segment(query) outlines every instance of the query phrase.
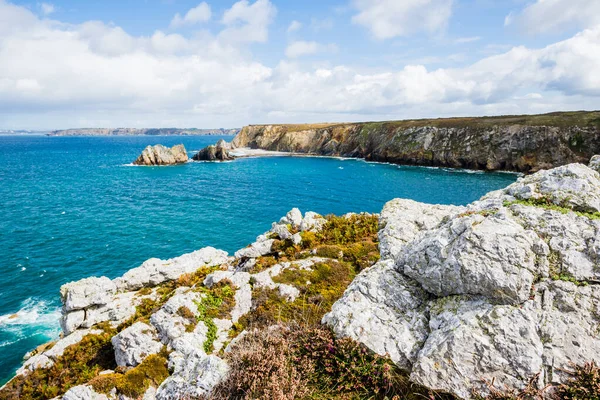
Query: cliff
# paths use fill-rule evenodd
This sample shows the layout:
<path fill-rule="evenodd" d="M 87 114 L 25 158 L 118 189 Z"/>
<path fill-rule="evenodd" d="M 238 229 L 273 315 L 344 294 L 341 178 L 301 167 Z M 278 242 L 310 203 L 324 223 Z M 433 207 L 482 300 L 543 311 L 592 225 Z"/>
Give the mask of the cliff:
<path fill-rule="evenodd" d="M 466 207 L 431 205 L 398 198 L 387 203 L 379 215 L 353 214 L 326 217 L 294 209 L 234 255 L 209 247 L 168 260 L 150 259 L 116 279 L 94 277 L 66 284 L 61 288 L 63 337 L 30 353 L 16 377 L 0 389 L 0 399 L 124 400 L 225 399 L 319 399 L 382 398 L 490 399 L 544 398 L 551 399 L 598 399 L 600 371 L 592 362 L 600 363 L 600 267 L 600 190 L 599 157 L 595 157 L 589 165 L 571 164 L 527 175 L 504 189 L 492 192 Z"/>
<path fill-rule="evenodd" d="M 542 115 L 395 121 L 383 122 L 293 125 L 255 125 L 244 127 L 232 142 L 232 146 L 321 155 L 364 158 L 368 160 L 413 165 L 455 167 L 485 170 L 504 170 L 524 172 L 531 172 L 576 162 L 587 162 L 593 154 L 600 152 L 600 112 L 584 112 L 553 113 Z"/>
<path fill-rule="evenodd" d="M 240 129 L 201 129 L 193 128 L 189 129 L 169 128 L 83 128 L 76 129 L 56 130 L 49 133 L 48 136 L 136 136 L 140 135 L 157 136 L 173 136 L 196 135 L 234 135 L 239 133 Z"/>

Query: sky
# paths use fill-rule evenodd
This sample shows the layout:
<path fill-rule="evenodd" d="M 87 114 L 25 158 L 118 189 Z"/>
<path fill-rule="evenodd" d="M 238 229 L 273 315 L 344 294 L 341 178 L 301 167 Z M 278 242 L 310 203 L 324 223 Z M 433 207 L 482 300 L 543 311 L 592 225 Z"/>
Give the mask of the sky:
<path fill-rule="evenodd" d="M 273 0 L 195 0 L 13 1 L 0 0 L 0 129 L 53 129 L 95 127 L 169 127 L 226 128 L 258 123 L 296 123 L 369 121 L 461 116 L 528 114 L 556 111 L 600 109 L 600 0 L 313 0 L 295 1 Z"/>

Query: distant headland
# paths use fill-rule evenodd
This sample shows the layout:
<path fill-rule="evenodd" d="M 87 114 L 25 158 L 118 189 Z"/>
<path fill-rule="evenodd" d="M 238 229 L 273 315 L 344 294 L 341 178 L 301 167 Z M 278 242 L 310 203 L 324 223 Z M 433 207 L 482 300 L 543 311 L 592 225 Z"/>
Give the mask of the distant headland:
<path fill-rule="evenodd" d="M 55 130 L 46 134 L 49 136 L 139 136 L 143 135 L 152 136 L 167 136 L 206 135 L 237 135 L 240 130 L 236 128 L 230 129 L 223 128 L 213 129 L 203 129 L 191 128 L 187 129 L 173 128 L 80 128 L 78 129 Z"/>

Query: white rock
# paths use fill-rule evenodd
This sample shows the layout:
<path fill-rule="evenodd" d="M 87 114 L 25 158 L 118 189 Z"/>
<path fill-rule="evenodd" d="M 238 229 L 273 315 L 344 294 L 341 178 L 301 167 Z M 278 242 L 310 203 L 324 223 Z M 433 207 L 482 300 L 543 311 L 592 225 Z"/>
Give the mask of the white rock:
<path fill-rule="evenodd" d="M 600 172 L 600 155 L 594 155 L 591 159 L 588 166 L 592 169 L 598 172 Z"/>
<path fill-rule="evenodd" d="M 292 235 L 291 239 L 293 244 L 296 245 L 298 245 L 302 243 L 302 237 L 300 233 L 295 233 L 297 234 Z"/>
<path fill-rule="evenodd" d="M 471 387 L 487 393 L 487 385 L 483 380 L 513 387 L 521 387 L 542 370 L 543 345 L 537 333 L 537 315 L 531 307 L 493 306 L 484 300 L 472 300 L 460 297 L 441 299 L 432 306 L 430 324 L 431 332 L 412 369 L 411 380 L 432 389 L 453 393 L 462 398 L 471 398 Z"/>
<path fill-rule="evenodd" d="M 293 228 L 299 228 L 302 222 L 302 214 L 298 208 L 294 208 L 288 212 L 285 217 L 283 217 L 280 221 L 280 223 L 288 224 L 292 225 Z"/>
<path fill-rule="evenodd" d="M 233 326 L 233 321 L 226 319 L 218 319 L 214 318 L 213 321 L 217 328 L 217 336 L 214 342 L 213 341 L 214 352 L 217 353 L 222 349 L 224 344 L 230 340 L 229 336 L 229 332 Z"/>
<path fill-rule="evenodd" d="M 81 386 L 76 386 L 72 388 L 63 395 L 62 400 L 110 400 L 106 395 L 97 393 L 89 386 L 85 385 L 79 385 Z"/>
<path fill-rule="evenodd" d="M 300 295 L 300 291 L 295 287 L 290 285 L 284 284 L 279 284 L 278 287 L 279 295 L 286 299 L 287 301 L 291 302 L 295 301 L 298 296 Z"/>
<path fill-rule="evenodd" d="M 270 231 L 271 233 L 275 234 L 280 238 L 278 239 L 285 240 L 291 238 L 292 235 L 287 226 L 288 225 L 280 224 L 276 224 L 274 223 Z"/>
<path fill-rule="evenodd" d="M 250 284 L 246 284 L 236 291 L 234 299 L 235 300 L 235 304 L 231 312 L 231 319 L 233 323 L 237 323 L 242 316 L 250 312 L 252 307 L 252 288 Z"/>
<path fill-rule="evenodd" d="M 510 218 L 508 211 L 501 211 L 496 214 L 487 217 L 477 214 L 455 217 L 441 227 L 430 231 L 417 239 L 398 256 L 398 266 L 408 276 L 419 282 L 424 289 L 437 296 L 445 296 L 459 294 L 483 295 L 506 304 L 515 304 L 525 302 L 529 297 L 532 284 L 536 276 L 548 276 L 547 266 L 537 264 L 538 256 L 548 255 L 548 246 L 532 230 L 527 230 Z"/>
<path fill-rule="evenodd" d="M 62 330 L 65 335 L 69 335 L 83 325 L 85 319 L 86 313 L 84 310 L 75 310 L 71 312 L 66 312 L 64 309 L 60 320 Z"/>
<path fill-rule="evenodd" d="M 316 213 L 308 211 L 305 215 L 300 224 L 299 228 L 301 232 L 308 231 L 319 231 L 327 221 L 327 220 L 320 215 Z"/>
<path fill-rule="evenodd" d="M 96 306 L 108 304 L 116 292 L 116 285 L 108 278 L 104 277 L 98 278 L 88 278 L 75 282 L 68 283 L 62 286 L 60 290 L 64 307 L 67 312 L 84 309 L 91 306 Z"/>
<path fill-rule="evenodd" d="M 222 381 L 227 374 L 229 369 L 226 362 L 215 356 L 204 356 L 200 354 L 196 354 L 188 356 L 185 362 L 180 364 L 174 371 L 172 375 L 163 382 L 158 389 L 156 399 L 159 400 L 177 400 L 189 397 L 198 397 L 208 395 L 218 383 Z"/>
<path fill-rule="evenodd" d="M 379 236 L 381 257 L 385 258 L 389 257 L 396 258 L 404 245 L 411 241 L 421 232 L 429 230 L 438 227 L 444 219 L 452 215 L 458 214 L 464 211 L 464 207 L 449 206 L 443 205 L 433 205 L 418 203 L 412 200 L 400 199 L 396 199 L 386 203 L 381 213 L 379 220 L 380 227 Z"/>
<path fill-rule="evenodd" d="M 600 175 L 594 170 L 582 164 L 570 164 L 549 170 L 543 170 L 520 179 L 515 183 L 507 187 L 503 192 L 507 195 L 520 199 L 548 200 L 557 205 L 570 207 L 579 211 L 596 212 L 600 211 Z"/>
<path fill-rule="evenodd" d="M 249 282 L 251 276 L 249 273 L 241 271 L 215 271 L 207 276 L 204 281 L 204 285 L 210 288 L 215 284 L 223 280 L 229 280 L 235 287 L 239 288 L 245 285 Z"/>
<path fill-rule="evenodd" d="M 338 337 L 348 337 L 361 342 L 378 354 L 387 355 L 400 367 L 408 369 L 415 360 L 428 335 L 427 306 L 428 295 L 418 284 L 397 271 L 393 261 L 388 259 L 379 262 L 359 274 L 348 288 L 341 299 L 334 304 L 331 311 L 325 315 L 322 322 L 332 327 Z"/>
<path fill-rule="evenodd" d="M 275 241 L 276 240 L 272 239 L 260 238 L 263 240 L 258 240 L 249 246 L 243 249 L 239 250 L 235 253 L 235 257 L 239 259 L 248 258 L 255 258 L 266 255 L 271 253 L 272 246 Z"/>
<path fill-rule="evenodd" d="M 140 266 L 129 271 L 120 278 L 114 279 L 120 291 L 129 291 L 141 289 L 142 287 L 155 286 L 164 282 L 174 280 L 187 273 L 193 273 L 204 266 L 214 266 L 224 264 L 228 262 L 227 252 L 209 247 L 171 259 L 164 261 L 156 258 L 150 259 L 145 262 Z"/>
<path fill-rule="evenodd" d="M 162 348 L 161 342 L 157 339 L 154 327 L 141 322 L 137 322 L 114 336 L 111 340 L 115 353 L 116 362 L 118 366 L 129 366 L 134 367 L 140 364 L 147 356 L 159 353 Z"/>
<path fill-rule="evenodd" d="M 159 337 L 163 344 L 167 344 L 186 333 L 186 326 L 190 324 L 189 320 L 179 315 L 179 309 L 185 307 L 197 317 L 199 315 L 197 303 L 201 298 L 200 294 L 190 290 L 189 288 L 182 287 L 177 289 L 175 294 L 162 306 L 160 310 L 153 314 L 150 319 L 151 324 L 157 328 Z"/>

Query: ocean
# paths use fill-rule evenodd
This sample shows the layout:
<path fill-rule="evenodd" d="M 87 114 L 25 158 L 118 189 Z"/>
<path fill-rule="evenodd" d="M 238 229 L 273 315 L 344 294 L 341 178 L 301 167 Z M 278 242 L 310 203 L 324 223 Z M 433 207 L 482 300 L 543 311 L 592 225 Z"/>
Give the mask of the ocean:
<path fill-rule="evenodd" d="M 23 355 L 37 346 L 59 336 L 60 301 L 59 288 L 63 283 L 91 276 L 117 277 L 150 257 L 169 258 L 207 246 L 221 248 L 231 253 L 249 243 L 293 207 L 320 213 L 379 212 L 386 201 L 399 197 L 430 203 L 463 205 L 475 200 L 489 191 L 501 188 L 515 181 L 518 175 L 507 173 L 487 173 L 459 170 L 389 165 L 340 158 L 286 157 L 249 158 L 222 163 L 195 162 L 173 167 L 137 167 L 130 164 L 147 145 L 160 143 L 170 146 L 183 142 L 190 154 L 222 138 L 229 141 L 233 137 L 161 137 L 149 136 L 127 137 L 80 137 L 0 136 L 0 355 L 0 384 L 5 382 L 21 364 Z"/>

